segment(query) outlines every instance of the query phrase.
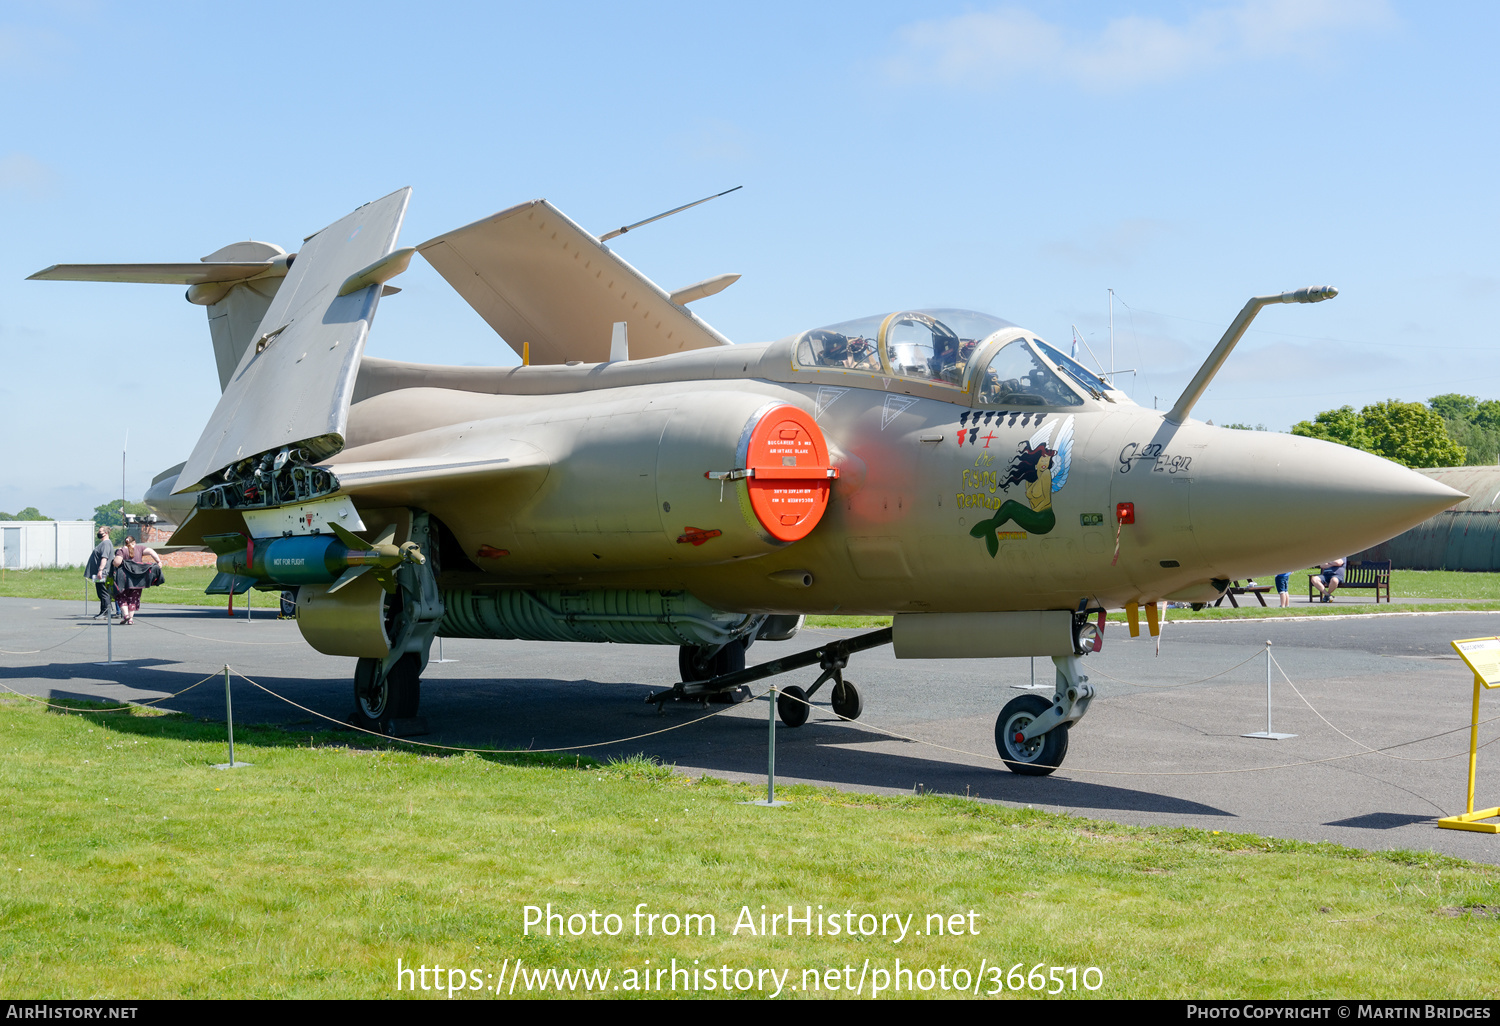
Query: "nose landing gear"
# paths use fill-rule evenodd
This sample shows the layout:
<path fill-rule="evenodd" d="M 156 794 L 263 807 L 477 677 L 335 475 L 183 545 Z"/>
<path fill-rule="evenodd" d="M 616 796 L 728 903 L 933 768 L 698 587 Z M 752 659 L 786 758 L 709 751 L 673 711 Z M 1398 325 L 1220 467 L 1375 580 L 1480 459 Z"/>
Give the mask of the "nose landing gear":
<path fill-rule="evenodd" d="M 1078 655 L 1053 656 L 1056 667 L 1056 692 L 1050 701 L 1037 694 L 1020 695 L 1005 705 L 996 721 L 995 736 L 997 750 L 1009 769 L 1020 775 L 1041 776 L 1050 774 L 1060 767 L 1067 753 L 1070 727 L 1084 716 L 1096 692 L 1079 671 L 1081 661 Z"/>

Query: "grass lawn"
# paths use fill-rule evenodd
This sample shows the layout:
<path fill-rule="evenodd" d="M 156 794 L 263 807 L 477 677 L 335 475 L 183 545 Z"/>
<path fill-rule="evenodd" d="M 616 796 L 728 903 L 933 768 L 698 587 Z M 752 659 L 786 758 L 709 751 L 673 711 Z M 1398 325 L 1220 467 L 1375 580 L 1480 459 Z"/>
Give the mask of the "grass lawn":
<path fill-rule="evenodd" d="M 875 797 L 810 788 L 787 788 L 788 807 L 771 809 L 742 804 L 764 792 L 707 778 L 690 780 L 639 760 L 602 766 L 573 756 L 506 758 L 347 747 L 354 735 L 240 729 L 235 754 L 253 767 L 222 772 L 222 727 L 144 711 L 64 713 L 11 697 L 0 702 L 0 803 L 0 992 L 11 998 L 397 997 L 397 965 L 443 969 L 400 979 L 403 996 L 447 997 L 422 983 L 481 998 L 520 979 L 513 996 L 542 993 L 532 971 L 609 970 L 608 996 L 635 996 L 644 970 L 697 969 L 701 995 L 722 996 L 721 978 L 774 989 L 763 969 L 780 974 L 784 996 L 835 996 L 897 981 L 942 995 L 939 979 L 972 989 L 1058 985 L 1080 997 L 1491 997 L 1500 918 L 1500 870 L 1427 853 L 1380 853 L 1198 830 L 1134 828 L 937 796 Z M 759 928 L 762 904 L 768 916 L 792 907 L 886 933 L 816 936 L 732 932 L 744 909 Z M 713 914 L 714 935 L 664 935 L 678 920 L 662 918 L 637 937 L 632 913 L 642 904 L 646 915 Z M 525 907 L 550 904 L 584 935 L 524 935 Z M 890 914 L 910 918 L 899 944 Z"/>
<path fill-rule="evenodd" d="M 98 608 L 94 584 L 85 580 L 79 567 L 22 571 L 10 570 L 0 572 L 0 597 L 59 599 L 79 602 L 81 608 L 86 594 L 90 612 Z M 164 585 L 146 589 L 142 593 L 142 604 L 172 604 L 224 606 L 226 596 L 206 596 L 203 591 L 213 579 L 216 571 L 211 567 L 166 567 L 164 571 Z M 256 593 L 252 601 L 268 608 L 276 601 L 276 593 Z M 241 606 L 244 598 L 236 596 L 236 608 Z"/>

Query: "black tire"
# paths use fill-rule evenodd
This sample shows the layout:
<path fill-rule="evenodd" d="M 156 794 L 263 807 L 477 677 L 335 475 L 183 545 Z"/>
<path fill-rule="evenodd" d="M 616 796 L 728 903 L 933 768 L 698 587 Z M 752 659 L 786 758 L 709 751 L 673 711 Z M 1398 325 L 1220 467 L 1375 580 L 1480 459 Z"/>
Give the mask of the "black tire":
<path fill-rule="evenodd" d="M 680 646 L 679 651 L 679 673 L 684 682 L 697 682 L 745 669 L 747 639 L 739 639 L 729 643 L 715 653 L 710 649 L 693 646 Z"/>
<path fill-rule="evenodd" d="M 284 619 L 295 619 L 297 611 L 297 593 L 296 589 L 284 590 L 280 593 L 280 616 Z"/>
<path fill-rule="evenodd" d="M 810 706 L 807 700 L 805 690 L 794 685 L 779 690 L 777 701 L 777 711 L 780 719 L 787 727 L 798 728 L 806 722 L 810 713 Z"/>
<path fill-rule="evenodd" d="M 416 716 L 420 702 L 420 661 L 416 653 L 408 653 L 398 660 L 382 680 L 376 681 L 381 660 L 361 657 L 357 662 L 354 680 L 355 718 L 360 725 L 384 731 L 392 719 L 406 719 Z"/>
<path fill-rule="evenodd" d="M 864 710 L 862 696 L 851 682 L 845 681 L 841 684 L 835 684 L 832 691 L 831 700 L 832 708 L 836 715 L 846 720 L 857 720 Z"/>
<path fill-rule="evenodd" d="M 997 750 L 1009 769 L 1020 775 L 1042 776 L 1051 774 L 1062 764 L 1067 752 L 1069 740 L 1069 725 L 1060 725 L 1040 737 L 1024 743 L 1015 741 L 1015 735 L 1052 707 L 1052 703 L 1038 695 L 1029 694 L 1017 697 L 1005 705 L 996 721 L 995 736 Z"/>

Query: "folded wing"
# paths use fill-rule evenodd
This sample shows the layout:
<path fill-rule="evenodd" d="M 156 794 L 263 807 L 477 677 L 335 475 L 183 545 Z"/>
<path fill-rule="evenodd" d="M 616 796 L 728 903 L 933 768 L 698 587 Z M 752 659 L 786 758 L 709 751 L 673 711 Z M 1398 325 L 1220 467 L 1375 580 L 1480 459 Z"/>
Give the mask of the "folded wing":
<path fill-rule="evenodd" d="M 285 447 L 305 449 L 313 461 L 325 459 L 343 449 L 350 396 L 370 324 L 382 289 L 377 280 L 341 296 L 345 283 L 393 252 L 411 189 L 403 189 L 364 206 L 306 240 L 233 373 L 208 424 L 178 478 L 176 491 L 192 490 L 236 461 Z"/>
<path fill-rule="evenodd" d="M 729 344 L 728 340 L 671 298 L 669 294 L 544 200 L 533 200 L 420 244 L 417 249 L 506 342 L 519 353 L 527 349 L 532 363 L 603 362 L 610 359 L 614 323 L 627 324 L 629 357 L 636 359 Z"/>

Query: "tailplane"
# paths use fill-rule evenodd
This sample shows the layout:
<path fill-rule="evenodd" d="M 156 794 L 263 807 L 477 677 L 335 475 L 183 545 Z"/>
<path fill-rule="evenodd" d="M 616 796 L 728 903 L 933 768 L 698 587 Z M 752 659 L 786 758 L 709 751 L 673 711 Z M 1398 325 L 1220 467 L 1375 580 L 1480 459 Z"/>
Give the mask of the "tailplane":
<path fill-rule="evenodd" d="M 271 243 L 244 241 L 226 246 L 195 263 L 57 264 L 31 275 L 28 280 L 79 281 L 175 284 L 188 285 L 187 301 L 206 307 L 222 392 L 251 342 L 296 256 Z"/>

